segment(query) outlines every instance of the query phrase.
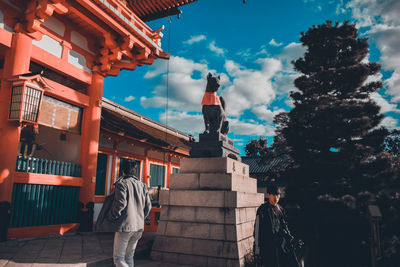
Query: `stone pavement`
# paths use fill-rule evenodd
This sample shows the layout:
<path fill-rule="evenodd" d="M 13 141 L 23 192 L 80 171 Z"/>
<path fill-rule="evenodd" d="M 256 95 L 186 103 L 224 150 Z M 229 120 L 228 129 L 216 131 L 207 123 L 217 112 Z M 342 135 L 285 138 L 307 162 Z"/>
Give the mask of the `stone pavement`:
<path fill-rule="evenodd" d="M 0 242 L 0 267 L 7 266 L 7 267 L 16 266 L 26 267 L 53 266 L 67 267 L 78 266 L 97 266 L 101 267 L 112 266 L 113 234 L 109 233 L 76 233 L 69 234 L 28 239 L 15 240 L 4 242 Z M 181 265 L 150 261 L 149 258 L 151 247 L 155 237 L 155 233 L 145 232 L 138 244 L 135 256 L 135 267 L 173 267 Z"/>

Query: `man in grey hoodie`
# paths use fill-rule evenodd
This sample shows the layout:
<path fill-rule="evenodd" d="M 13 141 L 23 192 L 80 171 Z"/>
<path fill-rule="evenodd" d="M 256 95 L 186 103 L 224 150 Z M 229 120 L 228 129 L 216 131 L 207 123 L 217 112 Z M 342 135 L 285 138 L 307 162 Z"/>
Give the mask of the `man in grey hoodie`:
<path fill-rule="evenodd" d="M 130 160 L 124 160 L 122 165 L 123 175 L 115 182 L 115 194 L 111 209 L 108 215 L 108 219 L 113 226 L 115 232 L 113 254 L 114 264 L 118 267 L 134 267 L 134 254 L 137 243 L 141 237 L 144 229 L 144 220 L 149 214 L 151 207 L 150 197 L 148 191 L 147 186 L 143 183 L 135 176 L 137 169 L 137 162 Z"/>

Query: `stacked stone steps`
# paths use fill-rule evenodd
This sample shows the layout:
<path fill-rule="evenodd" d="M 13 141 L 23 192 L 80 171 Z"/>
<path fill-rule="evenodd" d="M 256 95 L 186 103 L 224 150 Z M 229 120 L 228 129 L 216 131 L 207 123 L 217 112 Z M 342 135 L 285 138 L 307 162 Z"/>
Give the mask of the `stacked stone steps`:
<path fill-rule="evenodd" d="M 170 182 L 170 190 L 161 191 L 160 196 L 161 212 L 156 239 L 153 245 L 152 259 L 166 262 L 199 266 L 244 266 L 244 256 L 250 252 L 253 246 L 253 230 L 257 207 L 263 202 L 263 194 L 258 194 L 256 180 L 249 177 L 249 169 L 247 165 L 230 158 L 190 158 L 181 161 L 181 173 L 171 175 Z"/>

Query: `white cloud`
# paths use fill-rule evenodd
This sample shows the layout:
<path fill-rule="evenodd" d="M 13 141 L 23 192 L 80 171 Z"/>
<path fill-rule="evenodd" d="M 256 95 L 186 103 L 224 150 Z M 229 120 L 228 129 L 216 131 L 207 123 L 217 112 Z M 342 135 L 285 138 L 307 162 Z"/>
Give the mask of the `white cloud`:
<path fill-rule="evenodd" d="M 240 135 L 261 136 L 272 136 L 275 134 L 274 127 L 270 125 L 266 125 L 255 122 L 251 122 L 251 123 L 243 121 L 233 118 L 229 118 L 230 128 L 230 132 L 236 133 L 234 134 L 236 135 Z"/>
<path fill-rule="evenodd" d="M 134 100 L 135 98 L 135 97 L 131 95 L 124 98 L 125 103 L 126 102 L 130 102 Z"/>
<path fill-rule="evenodd" d="M 385 70 L 392 70 L 393 72 L 391 76 L 384 83 L 387 88 L 386 94 L 390 96 L 392 102 L 400 102 L 400 39 L 400 25 L 396 26 L 390 26 L 381 24 L 372 27 L 372 29 L 368 32 L 375 43 L 380 52 L 380 62 Z"/>
<path fill-rule="evenodd" d="M 282 52 L 278 55 L 278 58 L 284 61 L 289 69 L 289 70 L 293 72 L 293 67 L 291 63 L 291 61 L 296 60 L 301 57 L 303 57 L 305 52 L 306 52 L 306 47 L 305 47 L 300 43 L 292 42 L 283 48 Z"/>
<path fill-rule="evenodd" d="M 211 51 L 216 53 L 219 56 L 224 56 L 226 51 L 225 49 L 218 47 L 215 45 L 215 41 L 212 41 L 209 45 L 208 47 Z"/>
<path fill-rule="evenodd" d="M 187 112 L 171 111 L 169 112 L 168 113 L 168 125 L 172 127 L 191 134 L 195 136 L 199 133 L 204 131 L 204 125 L 203 116 L 200 114 L 188 114 Z M 160 121 L 164 123 L 166 122 L 167 114 L 166 112 L 162 112 L 159 117 Z"/>
<path fill-rule="evenodd" d="M 170 108 L 185 111 L 200 111 L 201 107 L 200 104 L 206 84 L 205 78 L 208 72 L 213 70 L 209 70 L 207 64 L 196 63 L 192 60 L 176 56 L 171 56 L 170 63 L 170 68 L 168 76 L 168 104 Z M 154 78 L 161 75 L 160 81 L 153 91 L 153 96 L 149 98 L 143 97 L 141 99 L 141 105 L 144 107 L 165 107 L 166 103 L 167 78 L 166 69 L 163 68 L 162 63 L 158 64 L 154 64 L 144 76 L 146 78 Z M 200 78 L 194 78 L 196 72 L 200 74 Z"/>
<path fill-rule="evenodd" d="M 206 40 L 206 36 L 204 35 L 195 35 L 193 36 L 192 36 L 187 40 L 183 42 L 183 44 L 190 45 L 194 44 L 195 43 L 202 42 L 200 41 Z"/>
<path fill-rule="evenodd" d="M 400 102 L 400 70 L 398 71 L 394 71 L 389 79 L 386 80 L 387 86 L 388 84 L 388 89 L 386 93 L 392 96 L 392 101 L 395 102 Z"/>
<path fill-rule="evenodd" d="M 380 112 L 383 113 L 391 112 L 395 112 L 400 113 L 400 110 L 398 109 L 396 104 L 389 103 L 386 99 L 385 100 L 381 94 L 374 92 L 376 93 L 371 93 L 370 97 L 378 104 L 381 108 Z"/>
<path fill-rule="evenodd" d="M 265 58 L 257 61 L 261 66 L 261 70 L 247 69 L 231 60 L 225 60 L 225 68 L 227 71 L 229 76 L 233 78 L 232 84 L 228 86 L 223 90 L 222 94 L 227 103 L 227 114 L 233 116 L 238 116 L 245 110 L 249 109 L 255 105 L 265 104 L 266 105 L 270 104 L 275 98 L 275 93 L 270 79 L 281 69 L 281 62 L 278 60 L 270 58 Z"/>
<path fill-rule="evenodd" d="M 275 57 L 260 57 L 254 63 L 255 67 L 251 68 L 241 65 L 234 61 L 226 59 L 224 66 L 225 70 L 221 74 L 221 89 L 218 93 L 226 99 L 226 109 L 230 123 L 230 132 L 240 135 L 269 136 L 274 135 L 274 128 L 269 124 L 275 114 L 284 110 L 266 110 L 278 98 L 284 101 L 287 97 L 288 91 L 293 90 L 293 80 L 298 75 L 293 71 L 290 61 L 303 55 L 305 49 L 298 43 L 292 43 L 283 48 L 281 53 Z M 195 134 L 204 130 L 200 104 L 206 84 L 206 76 L 209 71 L 215 74 L 214 70 L 209 70 L 207 61 L 199 63 L 192 60 L 177 56 L 171 56 L 169 78 L 169 94 L 168 105 L 170 112 L 168 116 L 168 124 L 181 130 Z M 159 79 L 159 83 L 154 89 L 151 97 L 142 97 L 140 101 L 143 107 L 156 107 L 164 109 L 167 103 L 166 94 L 166 62 L 158 61 L 149 69 L 144 78 Z M 241 115 L 246 111 L 251 111 L 258 116 L 258 121 L 250 120 L 243 121 Z M 222 48 L 212 48 L 222 56 L 226 51 Z M 265 52 L 265 45 L 259 51 L 260 55 Z M 160 119 L 165 120 L 165 113 L 160 114 Z M 246 49 L 241 55 L 253 52 Z M 266 126 L 261 121 L 268 122 Z M 215 47 L 215 42 L 210 43 Z"/>
<path fill-rule="evenodd" d="M 257 118 L 263 121 L 265 121 L 269 123 L 272 123 L 275 116 L 276 115 L 282 112 L 286 112 L 284 111 L 286 110 L 282 109 L 271 110 L 266 107 L 267 106 L 262 105 L 252 108 L 252 112 L 257 116 Z"/>
<path fill-rule="evenodd" d="M 336 6 L 336 12 L 335 10 L 336 15 L 345 14 L 347 11 L 344 5 L 343 4 L 343 0 L 340 0 L 338 4 Z"/>
<path fill-rule="evenodd" d="M 227 114 L 231 116 L 240 116 L 246 110 L 252 109 L 257 106 L 264 106 L 268 107 L 277 97 L 284 98 L 288 98 L 288 92 L 295 90 L 293 81 L 299 74 L 293 71 L 291 61 L 304 55 L 305 49 L 300 43 L 292 43 L 282 48 L 282 52 L 274 58 L 268 57 L 258 58 L 255 62 L 261 68 L 257 69 L 246 68 L 232 60 L 226 60 L 224 66 L 228 74 L 232 79 L 232 83 L 223 89 L 222 94 L 227 103 Z M 266 114 L 262 115 L 258 109 L 254 110 L 261 116 L 266 116 Z"/>
<path fill-rule="evenodd" d="M 256 57 L 263 56 L 268 56 L 269 54 L 267 50 L 265 49 L 267 48 L 262 48 L 262 49 L 254 54 Z"/>
<path fill-rule="evenodd" d="M 291 91 L 295 91 L 299 90 L 294 86 L 294 80 L 301 74 L 296 73 L 293 73 L 281 72 L 274 76 L 274 81 L 273 85 L 275 90 L 278 94 L 283 94 L 287 95 Z"/>
<path fill-rule="evenodd" d="M 396 0 L 386 0 L 382 1 L 370 0 L 353 0 L 347 3 L 346 8 L 351 9 L 352 11 L 353 18 L 357 20 L 358 27 L 366 27 L 381 23 L 388 24 L 400 24 L 400 16 L 398 15 L 400 12 L 400 1 Z"/>
<path fill-rule="evenodd" d="M 246 48 L 248 49 L 242 50 L 240 51 L 235 54 L 245 59 L 246 60 L 247 60 L 253 56 L 253 53 L 252 53 L 250 48 Z"/>
<path fill-rule="evenodd" d="M 399 50 L 400 44 L 400 25 L 396 26 L 390 26 L 381 24 L 374 26 L 370 31 L 366 32 L 372 37 L 381 53 L 381 57 L 380 60 L 384 69 L 391 70 L 396 70 L 394 69 L 400 70 L 400 48 Z"/>
<path fill-rule="evenodd" d="M 383 97 L 375 94 L 373 97 L 382 108 L 382 112 L 400 112 L 396 107 L 400 99 L 400 37 L 400 0 L 383 0 L 379 1 L 373 0 L 351 0 L 345 6 L 341 0 L 341 6 L 346 8 L 351 11 L 358 27 L 365 28 L 366 33 L 369 37 L 370 42 L 374 42 L 380 53 L 380 57 L 379 62 L 384 70 L 389 71 L 393 71 L 390 77 L 384 81 L 385 87 L 388 89 L 383 93 Z M 384 122 L 389 125 L 391 123 L 398 122 L 395 118 L 387 117 Z"/>
<path fill-rule="evenodd" d="M 294 104 L 292 99 L 291 98 L 287 98 L 289 99 L 285 100 L 285 104 L 289 107 L 294 108 Z"/>
<path fill-rule="evenodd" d="M 383 126 L 389 129 L 389 130 L 393 130 L 393 129 L 397 128 L 397 126 L 399 122 L 398 120 L 392 117 L 388 116 L 384 118 L 380 124 L 380 126 Z"/>
<path fill-rule="evenodd" d="M 172 127 L 191 134 L 195 136 L 204 131 L 204 123 L 202 114 L 190 114 L 186 112 L 174 111 L 168 111 L 168 125 Z M 242 121 L 236 118 L 228 118 L 230 130 L 228 130 L 236 135 L 265 136 L 272 136 L 275 134 L 273 126 L 261 124 L 257 122 L 251 121 Z M 159 118 L 161 122 L 165 123 L 167 113 L 164 112 L 160 114 Z"/>
<path fill-rule="evenodd" d="M 281 43 L 277 43 L 274 38 L 272 38 L 269 43 L 269 45 L 274 46 L 279 46 L 283 45 L 282 41 Z"/>
<path fill-rule="evenodd" d="M 192 75 L 194 71 L 201 71 L 201 72 L 205 71 L 207 67 L 207 63 L 196 63 L 192 60 L 177 56 L 172 56 L 169 60 L 170 62 L 169 70 L 170 74 L 173 73 L 184 73 L 182 74 Z M 155 77 L 161 74 L 167 74 L 167 61 L 163 60 L 157 60 L 154 64 L 150 66 L 150 70 L 144 75 L 144 78 L 150 79 Z"/>

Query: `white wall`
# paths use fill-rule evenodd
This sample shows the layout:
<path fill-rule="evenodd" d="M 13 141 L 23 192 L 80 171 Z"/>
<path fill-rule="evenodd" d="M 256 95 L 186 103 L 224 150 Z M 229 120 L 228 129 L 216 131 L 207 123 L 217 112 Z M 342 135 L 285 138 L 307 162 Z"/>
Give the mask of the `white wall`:
<path fill-rule="evenodd" d="M 46 35 L 43 35 L 42 39 L 38 41 L 33 39 L 32 44 L 37 46 L 50 53 L 56 56 L 57 57 L 61 58 L 62 54 L 62 45 L 56 40 Z"/>

